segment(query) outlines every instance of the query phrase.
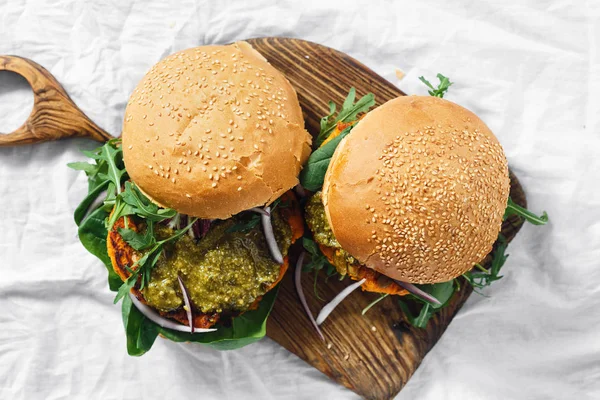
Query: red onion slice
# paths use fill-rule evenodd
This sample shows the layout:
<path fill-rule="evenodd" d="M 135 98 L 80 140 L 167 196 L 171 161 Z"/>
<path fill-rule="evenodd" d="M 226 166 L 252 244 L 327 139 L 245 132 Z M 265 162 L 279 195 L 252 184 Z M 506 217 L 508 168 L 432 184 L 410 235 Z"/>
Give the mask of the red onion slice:
<path fill-rule="evenodd" d="M 306 197 L 306 191 L 301 184 L 297 184 L 294 188 L 295 191 L 298 196 L 302 198 Z"/>
<path fill-rule="evenodd" d="M 250 211 L 255 212 L 260 214 L 264 216 L 269 216 L 270 214 L 270 209 L 269 207 L 265 207 L 265 209 L 258 207 L 254 207 L 247 210 Z M 269 210 L 266 209 L 269 208 Z"/>
<path fill-rule="evenodd" d="M 261 214 L 261 220 L 266 240 L 271 254 L 274 260 L 279 264 L 284 264 L 283 256 L 279 248 L 274 235 L 273 230 L 271 219 L 270 211 L 270 207 L 266 206 L 264 210 L 267 214 Z"/>
<path fill-rule="evenodd" d="M 437 305 L 441 305 L 441 302 L 433 296 L 425 292 L 414 285 L 409 283 L 397 280 L 393 281 L 408 291 L 412 294 L 424 300 L 432 303 Z"/>
<path fill-rule="evenodd" d="M 174 230 L 179 229 L 179 225 L 181 216 L 178 212 L 174 217 L 169 220 L 167 225 L 169 228 Z"/>
<path fill-rule="evenodd" d="M 212 223 L 215 220 L 207 219 L 201 219 L 203 220 L 199 220 L 198 225 L 199 223 L 199 237 L 202 238 L 207 234 L 210 228 Z"/>
<path fill-rule="evenodd" d="M 154 310 L 146 305 L 142 303 L 131 293 L 129 295 L 133 303 L 138 310 L 145 316 L 153 322 L 162 327 L 176 331 L 190 333 L 190 327 L 185 325 L 180 324 L 168 319 L 161 316 Z M 216 331 L 218 329 L 212 328 L 195 328 L 193 333 L 203 333 Z"/>
<path fill-rule="evenodd" d="M 366 280 L 366 278 L 361 279 L 361 280 L 350 285 L 344 289 L 332 300 L 322 308 L 317 317 L 316 322 L 320 326 L 336 307 L 347 297 L 354 291 L 360 287 Z"/>
<path fill-rule="evenodd" d="M 322 333 L 309 308 L 304 294 L 302 289 L 301 282 L 301 277 L 302 267 L 304 259 L 306 253 L 302 252 L 296 264 L 295 275 L 295 284 L 297 293 L 300 299 L 300 301 L 307 315 L 311 322 L 321 339 L 321 340 L 325 341 L 324 335 Z"/>
<path fill-rule="evenodd" d="M 193 316 L 193 314 L 191 304 L 191 300 L 189 296 L 188 292 L 180 276 L 178 275 L 177 277 L 179 285 L 183 295 L 184 305 L 184 309 L 186 313 L 188 320 L 190 331 L 192 333 L 194 333 Z"/>

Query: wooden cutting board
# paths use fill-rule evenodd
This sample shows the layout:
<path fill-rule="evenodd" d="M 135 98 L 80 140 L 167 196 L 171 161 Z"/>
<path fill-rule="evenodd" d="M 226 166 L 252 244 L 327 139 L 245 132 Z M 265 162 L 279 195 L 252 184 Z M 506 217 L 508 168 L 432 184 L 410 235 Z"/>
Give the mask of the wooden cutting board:
<path fill-rule="evenodd" d="M 395 298 L 388 297 L 371 309 L 364 317 L 360 311 L 379 296 L 371 293 L 355 292 L 341 304 L 322 326 L 326 341 L 322 342 L 315 333 L 298 300 L 293 282 L 291 268 L 282 283 L 267 329 L 268 336 L 334 380 L 368 399 L 386 399 L 394 397 L 408 381 L 427 353 L 435 344 L 473 290 L 467 285 L 462 285 L 462 290 L 455 295 L 450 305 L 432 319 L 426 329 L 417 329 L 406 323 Z M 328 113 L 328 103 L 331 99 L 340 106 L 351 87 L 356 87 L 359 96 L 373 92 L 379 105 L 404 93 L 362 64 L 345 54 L 321 45 L 297 39 L 281 38 L 261 38 L 247 40 L 276 67 L 285 74 L 297 91 L 305 116 L 307 129 L 314 135 L 318 134 L 320 118 Z M 99 141 L 105 141 L 113 137 L 93 123 L 75 104 L 55 78 L 43 67 L 30 60 L 15 56 L 0 56 L 0 70 L 9 70 L 22 75 L 31 85 L 34 96 L 34 106 L 28 120 L 14 132 L 0 135 L 0 146 L 22 145 L 69 137 L 89 137 Z M 303 274 L 302 282 L 309 306 L 315 314 L 349 283 L 331 279 L 326 283 L 320 278 L 318 289 L 324 301 L 318 300 L 313 293 L 313 274 Z M 511 173 L 511 198 L 520 205 L 526 206 L 525 196 L 517 179 Z M 522 222 L 514 216 L 503 224 L 502 232 L 510 240 L 515 236 Z"/>
<path fill-rule="evenodd" d="M 327 342 L 322 342 L 314 331 L 298 299 L 293 280 L 292 267 L 282 282 L 277 301 L 267 324 L 267 335 L 281 345 L 336 381 L 368 399 L 388 399 L 396 396 L 418 367 L 429 350 L 434 346 L 473 290 L 469 285 L 463 285 L 448 307 L 431 320 L 426 329 L 413 328 L 405 321 L 396 300 L 391 295 L 379 303 L 364 316 L 360 315 L 363 308 L 379 297 L 378 294 L 357 291 L 347 298 L 321 326 Z M 301 40 L 282 38 L 260 38 L 248 40 L 271 64 L 284 73 L 296 90 L 304 113 L 307 129 L 315 136 L 319 131 L 319 120 L 328 113 L 328 100 L 341 105 L 351 87 L 356 87 L 358 96 L 373 92 L 378 105 L 405 93 L 359 62 L 345 54 L 321 45 Z M 302 283 L 309 306 L 315 315 L 324 305 L 349 284 L 347 280 L 341 282 L 334 278 L 325 283 L 324 273 L 318 281 L 318 290 L 323 301 L 317 299 L 313 293 L 313 274 L 304 273 Z M 525 206 L 525 196 L 517 179 L 511 173 L 511 197 L 519 204 Z M 510 241 L 522 225 L 517 217 L 504 222 L 502 232 Z"/>

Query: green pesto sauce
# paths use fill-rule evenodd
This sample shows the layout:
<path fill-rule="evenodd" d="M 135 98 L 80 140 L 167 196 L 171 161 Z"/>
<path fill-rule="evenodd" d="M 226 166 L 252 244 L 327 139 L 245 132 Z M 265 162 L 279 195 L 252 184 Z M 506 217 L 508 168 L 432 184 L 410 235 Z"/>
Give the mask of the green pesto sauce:
<path fill-rule="evenodd" d="M 305 216 L 307 224 L 314 236 L 314 240 L 318 243 L 328 247 L 340 248 L 341 247 L 334 235 L 327 219 L 322 201 L 322 192 L 317 192 L 309 199 L 305 207 Z"/>
<path fill-rule="evenodd" d="M 252 214 L 247 212 L 224 221 L 215 222 L 205 237 L 198 242 L 186 235 L 167 247 L 152 272 L 149 283 L 143 291 L 144 297 L 148 304 L 162 311 L 170 311 L 183 307 L 183 299 L 177 278 L 179 274 L 185 285 L 194 307 L 204 313 L 230 311 L 246 311 L 258 297 L 263 296 L 279 275 L 280 267 L 271 256 L 260 223 L 247 232 L 227 232 L 227 229 L 249 218 Z M 291 244 L 291 228 L 281 217 L 278 212 L 273 212 L 272 217 L 274 233 L 281 252 L 285 256 Z M 172 235 L 173 231 L 167 227 L 159 226 L 156 232 L 157 239 L 165 238 Z"/>
<path fill-rule="evenodd" d="M 305 216 L 307 224 L 311 231 L 316 242 L 322 245 L 336 249 L 333 257 L 334 265 L 338 273 L 342 275 L 346 275 L 349 268 L 357 268 L 358 261 L 343 249 L 341 247 L 334 235 L 327 219 L 322 201 L 322 192 L 317 192 L 309 199 L 305 207 Z"/>

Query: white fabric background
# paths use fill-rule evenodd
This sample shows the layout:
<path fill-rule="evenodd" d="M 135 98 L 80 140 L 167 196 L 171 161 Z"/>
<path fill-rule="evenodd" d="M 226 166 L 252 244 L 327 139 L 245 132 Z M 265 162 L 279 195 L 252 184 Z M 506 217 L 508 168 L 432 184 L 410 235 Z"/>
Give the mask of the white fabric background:
<path fill-rule="evenodd" d="M 473 295 L 400 395 L 399 399 L 600 399 L 600 109 L 600 4 L 596 1 L 522 1 L 384 2 L 375 0 L 351 6 L 348 1 L 252 2 L 166 2 L 1 0 L 0 5 L 0 54 L 15 54 L 31 58 L 50 70 L 89 117 L 113 134 L 119 134 L 127 95 L 150 66 L 169 53 L 202 44 L 223 43 L 251 37 L 283 35 L 308 39 L 345 51 L 409 93 L 427 93 L 416 77 L 422 74 L 432 78 L 440 71 L 456 82 L 447 97 L 471 109 L 486 121 L 502 142 L 511 166 L 525 187 L 532 211 L 547 210 L 552 222 L 543 228 L 526 225 L 509 248 L 510 257 L 504 268 L 505 278 L 486 291 L 489 298 Z M 79 244 L 71 214 L 87 188 L 84 176 L 64 167 L 67 162 L 84 158 L 78 150 L 96 145 L 84 139 L 0 150 L 0 399 L 124 398 L 297 399 L 356 397 L 268 339 L 241 350 L 221 353 L 200 347 L 158 340 L 150 353 L 138 359 L 127 356 L 119 307 L 113 306 L 103 266 Z M 28 114 L 33 100 L 22 81 L 7 73 L 0 73 L 0 132 L 18 127 Z M 402 68 L 408 75 L 398 83 L 394 68 Z"/>

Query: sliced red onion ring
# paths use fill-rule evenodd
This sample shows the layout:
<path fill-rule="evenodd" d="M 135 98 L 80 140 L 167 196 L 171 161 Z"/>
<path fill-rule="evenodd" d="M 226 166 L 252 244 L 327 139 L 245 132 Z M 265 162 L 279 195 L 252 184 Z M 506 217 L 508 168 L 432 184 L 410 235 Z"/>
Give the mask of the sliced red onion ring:
<path fill-rule="evenodd" d="M 177 228 L 177 229 L 181 229 L 185 228 L 188 224 L 188 216 L 184 214 L 180 214 L 179 225 Z"/>
<path fill-rule="evenodd" d="M 98 197 L 89 205 L 83 218 L 82 221 L 86 219 L 89 215 L 99 207 L 102 206 L 107 195 L 107 190 L 104 190 L 98 194 Z"/>
<path fill-rule="evenodd" d="M 167 225 L 169 228 L 175 230 L 179 228 L 180 219 L 181 215 L 179 213 L 174 216 L 174 217 L 170 219 Z"/>
<path fill-rule="evenodd" d="M 178 275 L 177 277 L 179 285 L 183 295 L 184 305 L 184 309 L 186 313 L 188 319 L 189 327 L 191 333 L 194 333 L 193 314 L 192 308 L 191 305 L 191 300 L 189 296 L 188 292 L 180 276 Z"/>
<path fill-rule="evenodd" d="M 202 238 L 207 234 L 210 228 L 212 223 L 215 220 L 207 219 L 201 219 L 203 220 L 199 220 L 198 224 L 199 228 L 199 233 L 200 233 L 199 237 Z"/>
<path fill-rule="evenodd" d="M 269 216 L 270 214 L 270 207 L 265 207 L 265 209 L 258 207 L 254 207 L 247 210 L 250 211 L 255 212 L 260 214 L 264 216 Z M 267 208 L 269 208 L 269 211 L 267 211 Z"/>
<path fill-rule="evenodd" d="M 350 285 L 344 289 L 332 300 L 322 308 L 317 317 L 316 322 L 318 325 L 322 324 L 335 308 L 347 297 L 354 291 L 360 287 L 366 280 L 366 278 L 361 279 L 361 280 Z"/>
<path fill-rule="evenodd" d="M 302 267 L 304 259 L 306 253 L 302 252 L 296 264 L 295 275 L 295 284 L 297 293 L 300 299 L 300 301 L 307 315 L 311 322 L 321 339 L 321 340 L 325 341 L 324 335 L 322 333 L 309 308 L 301 285 L 301 277 Z"/>
<path fill-rule="evenodd" d="M 298 196 L 302 198 L 306 197 L 306 192 L 302 185 L 301 184 L 297 184 L 294 188 L 295 191 Z"/>
<path fill-rule="evenodd" d="M 190 331 L 190 327 L 185 325 L 180 324 L 168 319 L 161 316 L 154 310 L 146 305 L 142 303 L 131 293 L 129 295 L 132 301 L 135 306 L 142 314 L 161 327 L 177 331 L 189 333 Z M 216 331 L 218 329 L 212 328 L 195 328 L 193 333 L 203 333 Z"/>
<path fill-rule="evenodd" d="M 270 211 L 270 207 L 266 206 L 263 210 L 267 213 L 261 215 L 261 220 L 266 240 L 271 254 L 274 260 L 279 264 L 284 264 L 283 256 L 279 248 L 274 235 L 273 230 L 271 219 Z"/>
<path fill-rule="evenodd" d="M 414 285 L 409 283 L 396 280 L 393 281 L 408 291 L 412 294 L 422 299 L 437 305 L 441 305 L 441 302 L 433 296 L 425 292 Z"/>

